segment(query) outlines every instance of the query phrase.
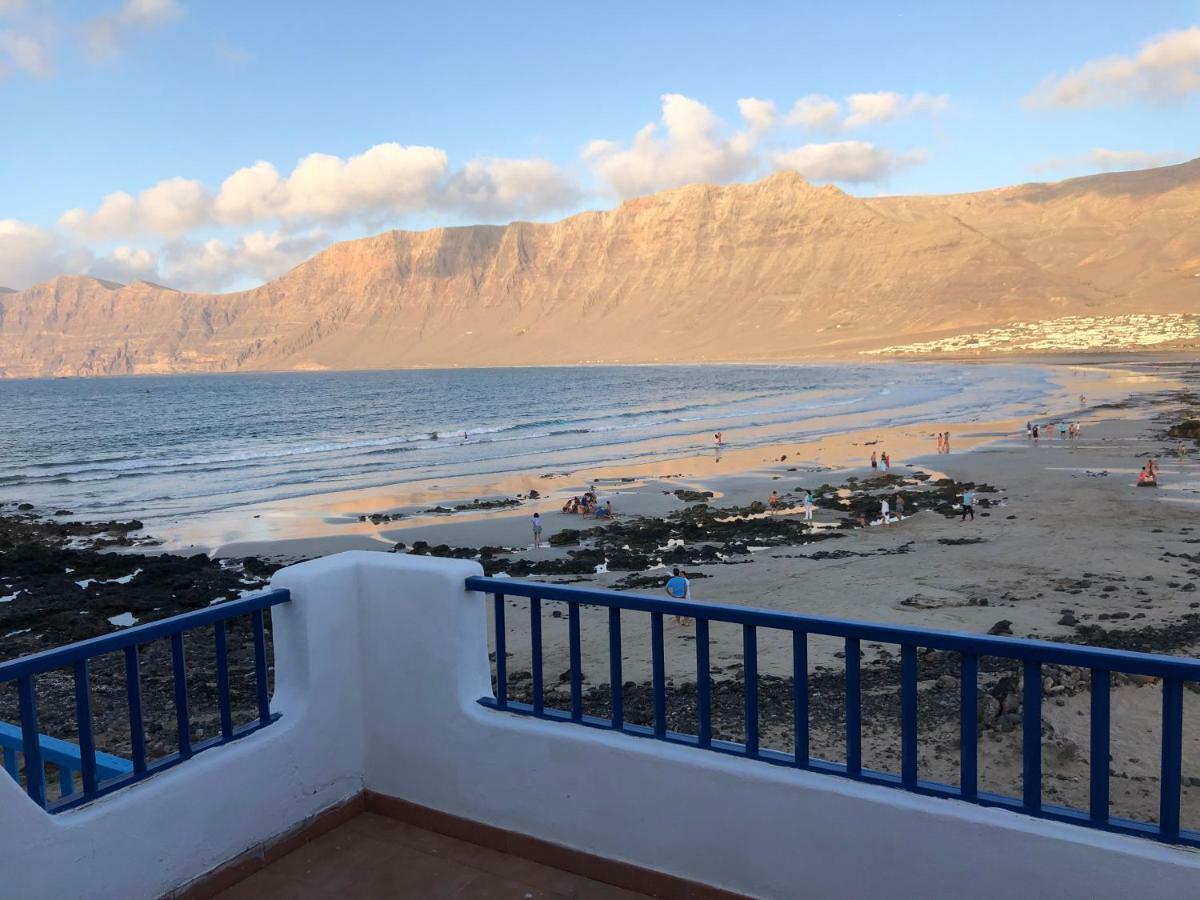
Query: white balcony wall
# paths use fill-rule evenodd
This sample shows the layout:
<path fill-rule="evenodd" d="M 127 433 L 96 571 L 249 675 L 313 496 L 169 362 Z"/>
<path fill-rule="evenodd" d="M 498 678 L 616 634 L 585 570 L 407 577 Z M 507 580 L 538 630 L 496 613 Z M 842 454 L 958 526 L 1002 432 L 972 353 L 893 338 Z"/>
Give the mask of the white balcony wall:
<path fill-rule="evenodd" d="M 464 577 L 480 572 L 475 563 L 356 551 L 295 566 L 277 573 L 273 584 L 292 590 L 293 602 L 274 611 L 279 723 L 234 745 L 204 753 L 196 759 L 83 809 L 50 818 L 31 804 L 9 779 L 0 779 L 0 895 L 19 897 L 153 897 L 365 788 L 576 849 L 747 894 L 768 897 L 1005 897 L 1173 898 L 1195 895 L 1200 884 L 1200 856 L 1189 851 L 993 810 L 566 724 L 544 722 L 482 708 L 476 701 L 490 692 L 485 597 L 464 591 Z"/>

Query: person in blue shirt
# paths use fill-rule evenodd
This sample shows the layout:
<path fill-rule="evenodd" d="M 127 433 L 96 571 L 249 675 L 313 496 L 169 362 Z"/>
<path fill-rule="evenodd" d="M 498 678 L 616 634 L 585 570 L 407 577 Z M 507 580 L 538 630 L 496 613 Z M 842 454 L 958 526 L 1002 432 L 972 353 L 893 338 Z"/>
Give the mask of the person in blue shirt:
<path fill-rule="evenodd" d="M 969 514 L 973 522 L 974 517 L 974 509 L 975 495 L 973 490 L 965 489 L 963 494 L 962 509 L 962 517 L 960 521 L 965 521 Z"/>
<path fill-rule="evenodd" d="M 680 568 L 674 567 L 672 576 L 666 583 L 664 590 L 672 599 L 691 601 L 690 588 L 690 582 L 685 573 Z M 677 624 L 682 624 L 686 621 L 686 617 L 676 615 L 675 620 Z"/>

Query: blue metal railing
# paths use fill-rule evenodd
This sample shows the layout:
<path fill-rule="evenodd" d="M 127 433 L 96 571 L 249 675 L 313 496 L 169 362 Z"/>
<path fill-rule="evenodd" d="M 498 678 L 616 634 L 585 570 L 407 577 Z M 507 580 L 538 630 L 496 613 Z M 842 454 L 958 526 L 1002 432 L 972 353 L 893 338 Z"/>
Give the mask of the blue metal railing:
<path fill-rule="evenodd" d="M 79 746 L 41 733 L 39 739 L 42 763 L 52 765 L 57 769 L 60 798 L 71 797 L 76 791 L 76 780 L 82 776 L 82 754 Z M 8 722 L 0 722 L 0 750 L 3 754 L 4 769 L 19 783 L 20 779 L 23 737 L 21 728 Z M 98 751 L 95 755 L 96 777 L 101 781 L 127 774 L 132 771 L 132 764 L 129 760 Z"/>
<path fill-rule="evenodd" d="M 867 623 L 734 606 L 486 577 L 467 578 L 466 588 L 494 595 L 496 694 L 479 702 L 497 709 L 557 721 L 566 721 L 844 777 L 922 794 L 963 800 L 1104 830 L 1152 838 L 1171 843 L 1200 846 L 1200 833 L 1180 828 L 1183 700 L 1184 682 L 1200 682 L 1200 660 L 1050 642 Z M 1162 679 L 1162 717 L 1159 813 L 1157 823 L 1118 818 L 1109 811 L 1110 687 L 1116 673 Z M 1090 806 L 1085 812 L 1042 802 L 1042 667 L 1047 664 L 1090 669 Z M 980 657 L 993 657 L 1018 662 L 1022 672 L 1022 797 L 1016 798 L 979 790 L 977 710 Z M 918 648 L 943 651 L 960 655 L 959 784 L 951 785 L 920 779 L 918 771 Z M 897 644 L 900 648 L 900 774 L 876 771 L 862 765 L 862 690 L 860 648 L 863 641 Z M 809 746 L 808 635 L 821 635 L 845 640 L 845 764 L 812 758 Z M 790 754 L 759 746 L 758 630 L 771 628 L 792 634 L 795 744 Z M 741 744 L 713 739 L 709 652 L 709 623 L 740 625 L 743 638 L 745 738 Z M 667 729 L 663 618 L 666 614 L 695 620 L 697 734 L 682 734 Z M 623 610 L 649 613 L 651 620 L 653 723 L 651 728 L 625 722 L 622 692 L 621 632 Z M 580 620 L 580 606 L 608 608 L 611 716 L 604 718 L 583 713 Z M 570 710 L 546 707 L 544 694 L 541 601 L 564 602 L 568 608 Z M 532 704 L 509 698 L 506 657 L 506 597 L 529 598 Z"/>
<path fill-rule="evenodd" d="M 16 682 L 20 716 L 19 749 L 24 767 L 26 792 L 39 806 L 53 812 L 77 806 L 183 762 L 203 750 L 233 741 L 270 724 L 274 720 L 269 707 L 264 610 L 290 600 L 288 590 L 273 590 L 111 634 L 0 663 L 0 683 Z M 147 757 L 141 685 L 139 646 L 160 639 L 170 639 L 178 751 L 151 762 Z M 96 752 L 88 661 L 115 651 L 124 655 L 132 757 L 128 762 Z M 192 742 L 183 634 L 209 625 L 213 630 L 221 734 L 199 742 Z M 249 614 L 253 631 L 257 719 L 236 728 L 233 722 L 225 623 Z M 79 745 L 48 739 L 39 732 L 35 680 L 41 674 L 68 667 L 73 670 Z M 46 762 L 59 767 L 61 796 L 52 802 L 48 800 L 45 777 Z M 20 768 L 15 750 L 4 744 L 5 768 L 19 780 Z M 79 772 L 82 790 L 74 791 L 74 776 L 70 777 L 71 791 L 62 773 L 66 770 Z"/>

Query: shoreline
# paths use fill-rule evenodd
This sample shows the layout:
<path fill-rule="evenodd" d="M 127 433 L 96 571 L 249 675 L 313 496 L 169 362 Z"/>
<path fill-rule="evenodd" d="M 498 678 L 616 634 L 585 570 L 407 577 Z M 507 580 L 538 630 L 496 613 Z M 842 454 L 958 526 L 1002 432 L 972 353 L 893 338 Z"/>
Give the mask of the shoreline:
<path fill-rule="evenodd" d="M 323 491 L 318 488 L 296 497 L 241 504 L 186 519 L 154 524 L 166 547 L 181 552 L 204 552 L 217 556 L 266 553 L 280 558 L 353 548 L 382 549 L 403 529 L 478 519 L 474 512 L 423 515 L 424 511 L 474 500 L 521 499 L 524 514 L 554 512 L 571 496 L 584 492 L 595 480 L 634 479 L 640 487 L 669 478 L 683 485 L 723 492 L 720 481 L 772 467 L 784 455 L 790 468 L 805 466 L 846 469 L 866 460 L 871 442 L 882 441 L 898 461 L 932 451 L 934 431 L 951 430 L 956 452 L 997 438 L 1023 424 L 1026 415 L 1079 416 L 1077 395 L 1087 392 L 1091 408 L 1105 399 L 1122 401 L 1132 387 L 1171 386 L 1171 373 L 1144 373 L 1137 366 L 1067 365 L 1045 368 L 1055 383 L 1033 408 L 1010 406 L 1007 417 L 987 420 L 937 419 L 934 410 L 900 407 L 895 411 L 903 423 L 890 428 L 863 422 L 861 413 L 836 413 L 818 417 L 820 430 L 809 438 L 770 440 L 770 430 L 783 431 L 786 425 L 768 426 L 762 443 L 740 448 L 735 431 L 717 461 L 705 435 L 697 433 L 691 446 L 678 447 L 679 439 L 656 439 L 643 446 L 663 455 L 643 460 L 621 461 L 619 445 L 610 462 L 573 464 L 567 460 L 527 461 L 508 470 L 476 474 L 432 474 L 411 480 Z M 372 515 L 400 518 L 385 528 L 372 527 Z M 533 490 L 543 497 L 534 504 L 525 500 Z"/>

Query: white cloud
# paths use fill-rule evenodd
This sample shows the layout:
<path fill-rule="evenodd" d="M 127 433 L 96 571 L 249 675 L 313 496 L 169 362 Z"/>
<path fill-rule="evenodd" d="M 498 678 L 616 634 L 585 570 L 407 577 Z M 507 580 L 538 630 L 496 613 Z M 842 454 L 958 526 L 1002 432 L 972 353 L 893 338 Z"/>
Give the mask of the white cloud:
<path fill-rule="evenodd" d="M 582 156 L 598 177 L 608 184 L 619 197 L 626 198 L 694 182 L 724 182 L 750 171 L 757 162 L 754 152 L 767 114 L 764 102 L 752 99 L 738 103 L 748 124 L 744 130 L 729 134 L 720 119 L 705 104 L 678 94 L 667 94 L 662 97 L 661 131 L 657 123 L 650 123 L 639 130 L 628 147 L 609 140 L 593 141 L 584 148 Z"/>
<path fill-rule="evenodd" d="M 949 106 L 949 98 L 944 95 L 932 95 L 921 92 L 908 96 L 894 92 L 880 91 L 867 93 L 857 93 L 849 95 L 846 100 L 848 114 L 843 123 L 843 128 L 852 129 L 872 124 L 890 121 L 908 115 L 921 113 L 933 115 L 945 111 Z"/>
<path fill-rule="evenodd" d="M 159 278 L 158 267 L 158 254 L 150 249 L 119 246 L 107 255 L 97 259 L 88 266 L 87 273 L 92 276 L 126 284 L 136 280 L 154 281 Z"/>
<path fill-rule="evenodd" d="M 100 240 L 115 240 L 120 238 L 150 235 L 177 237 L 211 222 L 212 198 L 198 181 L 176 177 L 164 180 L 134 196 L 123 191 L 107 195 L 94 214 L 80 208 L 70 209 L 60 217 L 59 225 L 79 235 Z"/>
<path fill-rule="evenodd" d="M 790 125 L 817 130 L 831 131 L 840 128 L 841 104 L 837 101 L 823 95 L 813 94 L 796 100 L 785 121 Z"/>
<path fill-rule="evenodd" d="M 772 160 L 776 167 L 794 170 L 810 181 L 819 182 L 873 183 L 883 181 L 898 171 L 924 161 L 926 155 L 921 151 L 899 154 L 863 141 L 845 141 L 828 143 L 810 144 L 773 154 Z"/>
<path fill-rule="evenodd" d="M 146 33 L 176 21 L 185 14 L 177 0 L 124 0 L 119 8 L 99 15 L 86 22 L 84 26 L 84 32 L 89 48 L 94 55 L 102 59 L 111 59 L 120 55 L 129 44 Z"/>
<path fill-rule="evenodd" d="M 550 210 L 563 209 L 575 205 L 583 196 L 576 181 L 560 168 L 545 160 L 495 159 L 477 159 L 469 162 L 448 181 L 442 200 L 446 206 L 472 216 L 488 219 L 511 216 L 535 216 Z"/>
<path fill-rule="evenodd" d="M 7 30 L 0 30 L 0 79 L 10 72 L 19 72 L 41 79 L 49 78 L 53 73 L 54 68 L 49 49 L 45 41 L 31 34 Z"/>
<path fill-rule="evenodd" d="M 0 219 L 0 286 L 16 289 L 21 289 L 64 273 L 84 271 L 92 260 L 91 252 L 72 243 L 58 234 L 12 219 Z"/>
<path fill-rule="evenodd" d="M 430 197 L 447 171 L 448 163 L 445 151 L 432 147 L 410 146 L 388 143 L 374 146 L 362 154 L 343 160 L 336 156 L 314 153 L 301 160 L 287 181 L 287 204 L 283 213 L 284 217 L 331 221 L 343 220 L 352 216 L 370 219 L 376 217 L 416 212 L 428 207 Z"/>
<path fill-rule="evenodd" d="M 203 241 L 178 240 L 164 245 L 157 261 L 163 282 L 178 289 L 210 292 L 224 290 L 241 283 L 265 281 L 276 277 L 302 262 L 329 242 L 328 235 L 320 231 L 297 234 L 257 231 L 240 237 L 228 243 L 215 239 Z"/>
<path fill-rule="evenodd" d="M 301 159 L 286 178 L 266 160 L 237 170 L 225 179 L 214 196 L 197 180 L 169 178 L 135 195 L 122 191 L 107 195 L 95 212 L 76 207 L 63 213 L 59 225 L 80 236 L 108 241 L 152 235 L 172 239 L 214 224 L 233 227 L 276 221 L 293 228 L 313 223 L 338 224 L 354 221 L 374 225 L 413 214 L 466 214 L 492 220 L 518 215 L 533 216 L 574 206 L 583 196 L 575 177 L 546 160 L 483 158 L 470 161 L 452 173 L 444 150 L 432 147 L 385 143 L 349 158 L 313 153 Z"/>
<path fill-rule="evenodd" d="M 1145 43 L 1135 56 L 1114 56 L 1090 61 L 1061 77 L 1052 76 L 1043 81 L 1024 101 L 1030 107 L 1085 107 L 1120 103 L 1135 99 L 1162 101 L 1176 100 L 1190 94 L 1200 92 L 1200 25 L 1162 34 Z"/>
<path fill-rule="evenodd" d="M 1031 168 L 1035 171 L 1047 171 L 1081 169 L 1104 172 L 1133 170 L 1163 166 L 1182 161 L 1186 157 L 1177 151 L 1162 151 L 1114 150 L 1098 148 L 1083 154 L 1071 157 L 1051 158 L 1035 164 Z"/>
<path fill-rule="evenodd" d="M 843 116 L 843 103 L 822 94 L 811 94 L 796 101 L 785 119 L 788 125 L 819 131 L 832 132 L 855 129 L 886 122 L 917 114 L 936 115 L 949 109 L 950 103 L 948 96 L 920 92 L 910 95 L 889 91 L 852 93 L 845 98 Z"/>
<path fill-rule="evenodd" d="M 764 133 L 776 125 L 779 117 L 774 101 L 751 98 L 744 98 L 737 101 L 739 112 L 743 118 L 756 131 Z"/>

